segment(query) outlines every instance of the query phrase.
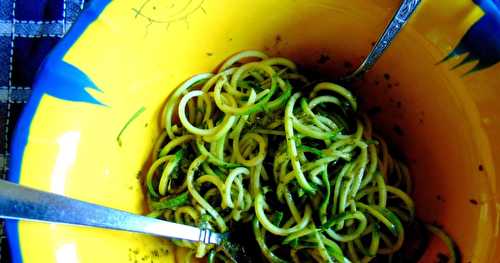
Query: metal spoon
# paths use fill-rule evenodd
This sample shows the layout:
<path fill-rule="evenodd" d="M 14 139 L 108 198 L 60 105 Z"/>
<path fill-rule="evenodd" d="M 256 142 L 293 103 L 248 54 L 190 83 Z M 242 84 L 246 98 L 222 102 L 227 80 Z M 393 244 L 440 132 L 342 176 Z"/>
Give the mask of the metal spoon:
<path fill-rule="evenodd" d="M 342 82 L 348 82 L 363 75 L 366 72 L 371 69 L 383 53 L 384 53 L 412 15 L 414 13 L 421 2 L 421 0 L 403 0 L 400 6 L 388 25 L 372 49 L 362 63 L 354 72 L 349 75 L 342 78 L 341 79 Z"/>
<path fill-rule="evenodd" d="M 229 236 L 224 234 L 215 233 L 208 229 L 202 229 L 191 226 L 164 221 L 94 204 L 55 194 L 41 191 L 15 184 L 4 180 L 0 180 L 0 218 L 55 223 L 102 228 L 149 234 L 156 236 L 218 245 L 225 249 L 236 262 L 250 262 L 247 255 L 242 247 L 228 240 Z"/>

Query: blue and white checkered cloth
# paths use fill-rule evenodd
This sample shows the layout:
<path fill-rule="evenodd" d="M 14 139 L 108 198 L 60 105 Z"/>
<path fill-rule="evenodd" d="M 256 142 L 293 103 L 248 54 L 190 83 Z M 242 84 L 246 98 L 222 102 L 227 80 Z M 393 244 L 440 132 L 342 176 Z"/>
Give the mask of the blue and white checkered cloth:
<path fill-rule="evenodd" d="M 72 25 L 83 8 L 85 0 L 0 0 L 0 177 L 5 178 L 8 172 L 9 144 L 12 133 L 18 118 L 31 93 L 31 86 L 37 70 L 42 61 L 47 54 Z M 10 262 L 6 241 L 3 229 L 3 222 L 0 222 L 0 262 Z"/>

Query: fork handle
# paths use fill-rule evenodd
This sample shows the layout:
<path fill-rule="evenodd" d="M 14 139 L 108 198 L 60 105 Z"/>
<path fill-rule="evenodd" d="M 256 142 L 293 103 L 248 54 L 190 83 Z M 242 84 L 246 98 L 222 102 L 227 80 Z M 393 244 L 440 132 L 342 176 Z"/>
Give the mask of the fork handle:
<path fill-rule="evenodd" d="M 362 74 L 371 69 L 380 57 L 390 45 L 409 19 L 415 12 L 422 0 L 403 0 L 400 6 L 385 29 L 383 33 L 373 47 L 369 54 L 355 72 L 354 72 L 345 79 L 351 79 Z"/>
<path fill-rule="evenodd" d="M 22 186 L 4 180 L 0 180 L 0 218 L 65 224 L 81 226 L 87 226 L 149 234 L 164 237 L 213 244 L 217 244 L 221 241 L 219 234 L 213 233 L 207 229 L 203 229 L 142 216 L 90 203 L 51 193 L 45 192 Z"/>

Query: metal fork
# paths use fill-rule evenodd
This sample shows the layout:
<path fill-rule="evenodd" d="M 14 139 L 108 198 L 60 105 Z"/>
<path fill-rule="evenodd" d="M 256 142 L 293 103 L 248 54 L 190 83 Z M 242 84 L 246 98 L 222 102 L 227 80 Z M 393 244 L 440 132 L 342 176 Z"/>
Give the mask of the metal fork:
<path fill-rule="evenodd" d="M 221 234 L 215 233 L 207 229 L 202 229 L 190 226 L 164 221 L 94 204 L 55 194 L 41 191 L 26 187 L 3 180 L 0 180 L 0 218 L 55 223 L 103 228 L 128 231 L 149 234 L 157 236 L 220 245 L 225 237 Z"/>
<path fill-rule="evenodd" d="M 415 12 L 422 0 L 403 0 L 400 6 L 380 37 L 360 66 L 352 73 L 340 79 L 341 82 L 348 82 L 353 80 L 361 76 L 369 70 L 371 69 L 381 56 L 388 48 L 392 42 L 410 18 Z"/>

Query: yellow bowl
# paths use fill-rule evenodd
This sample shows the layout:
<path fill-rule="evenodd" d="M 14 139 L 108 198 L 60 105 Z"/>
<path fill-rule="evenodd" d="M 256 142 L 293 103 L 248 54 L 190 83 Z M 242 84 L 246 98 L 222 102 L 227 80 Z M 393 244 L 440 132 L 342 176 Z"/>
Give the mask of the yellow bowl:
<path fill-rule="evenodd" d="M 228 56 L 242 50 L 258 49 L 290 58 L 306 67 L 335 77 L 350 71 L 361 62 L 401 1 L 331 0 L 118 0 L 94 0 L 72 29 L 46 60 L 38 74 L 34 93 L 18 125 L 12 148 L 10 180 L 29 186 L 136 213 L 144 213 L 140 175 L 158 133 L 158 114 L 169 93 L 184 80 L 197 73 L 211 71 Z M 365 108 L 381 112 L 374 117 L 378 128 L 406 154 L 416 186 L 415 196 L 418 214 L 423 220 L 443 225 L 460 246 L 464 262 L 497 262 L 500 257 L 500 240 L 499 233 L 500 205 L 497 190 L 500 184 L 495 170 L 500 168 L 500 154 L 495 154 L 500 144 L 500 54 L 500 6 L 497 0 L 442 0 L 423 2 L 418 11 L 388 51 L 356 90 L 361 94 Z M 172 262 L 176 259 L 172 247 L 160 239 L 137 234 L 26 222 L 7 222 L 14 262 Z M 435 252 L 444 246 L 434 239 L 423 262 L 434 262 Z"/>

